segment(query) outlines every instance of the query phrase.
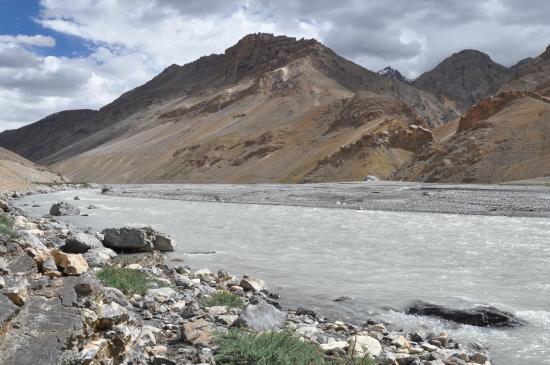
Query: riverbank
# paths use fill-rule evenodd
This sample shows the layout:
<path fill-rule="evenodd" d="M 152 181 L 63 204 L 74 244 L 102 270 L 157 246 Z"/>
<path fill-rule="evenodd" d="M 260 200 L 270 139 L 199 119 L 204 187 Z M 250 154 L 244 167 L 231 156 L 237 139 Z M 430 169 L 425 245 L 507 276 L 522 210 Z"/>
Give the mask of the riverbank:
<path fill-rule="evenodd" d="M 206 202 L 218 202 L 242 204 L 256 204 L 328 208 L 389 211 L 501 216 L 528 217 L 550 217 L 550 187 L 542 185 L 535 186 L 489 185 L 461 185 L 371 181 L 365 182 L 305 184 L 296 185 L 274 184 L 155 184 L 137 185 L 113 185 L 106 194 L 118 196 Z"/>
<path fill-rule="evenodd" d="M 421 330 L 404 332 L 382 323 L 366 320 L 360 325 L 327 319 L 306 308 L 286 311 L 278 308 L 276 294 L 270 292 L 261 280 L 248 277 L 237 278 L 223 271 L 213 273 L 206 269 L 193 270 L 186 266 L 167 267 L 158 253 L 127 259 L 92 260 L 90 255 L 59 251 L 68 238 L 82 233 L 78 229 L 50 218 L 28 218 L 11 209 L 14 236 L 1 235 L 4 288 L 2 298 L 0 345 L 6 363 L 51 363 L 94 364 L 104 360 L 116 363 L 187 364 L 213 364 L 217 355 L 219 363 L 225 363 L 220 357 L 228 345 L 222 334 L 238 326 L 242 332 L 285 328 L 294 337 L 301 338 L 314 349 L 324 362 L 331 363 L 360 364 L 359 359 L 365 354 L 382 364 L 488 364 L 488 354 L 483 348 L 465 347 L 455 343 L 447 333 L 431 333 Z M 104 266 L 146 274 L 157 288 L 150 288 L 141 294 L 121 292 L 103 285 L 98 276 Z M 213 305 L 208 299 L 217 297 L 221 292 L 238 298 L 237 305 Z M 357 355 L 353 361 L 346 354 Z"/>

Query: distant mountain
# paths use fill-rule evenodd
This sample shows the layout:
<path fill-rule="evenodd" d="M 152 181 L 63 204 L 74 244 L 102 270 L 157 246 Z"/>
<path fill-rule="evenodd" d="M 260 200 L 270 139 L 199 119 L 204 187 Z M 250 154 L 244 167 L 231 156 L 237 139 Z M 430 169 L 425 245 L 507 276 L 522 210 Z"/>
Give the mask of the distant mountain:
<path fill-rule="evenodd" d="M 80 139 L 91 134 L 94 129 L 92 123 L 93 118 L 98 112 L 93 110 L 83 109 L 58 112 L 48 116 L 37 122 L 20 128 L 15 130 L 10 130 L 0 133 L 0 145 L 32 161 L 39 162 L 54 153 L 70 145 Z"/>
<path fill-rule="evenodd" d="M 377 72 L 377 74 L 386 77 L 390 79 L 396 80 L 407 84 L 411 84 L 412 80 L 409 79 L 404 76 L 397 70 L 389 66 Z"/>
<path fill-rule="evenodd" d="M 245 37 L 223 54 L 206 56 L 183 66 L 173 65 L 145 84 L 123 95 L 97 112 L 75 115 L 68 124 L 55 115 L 19 130 L 0 133 L 0 145 L 13 145 L 13 137 L 17 136 L 16 148 L 24 155 L 53 166 L 74 180 L 109 182 L 210 181 L 226 182 L 300 181 L 313 171 L 319 162 L 347 145 L 352 145 L 367 135 L 408 129 L 409 125 L 434 126 L 457 117 L 456 112 L 433 95 L 407 84 L 383 77 L 341 57 L 317 41 L 264 34 L 253 34 Z M 385 176 L 404 162 L 402 154 L 390 152 L 399 148 L 386 143 L 375 148 L 389 151 L 382 160 L 366 162 L 349 172 L 337 171 L 322 178 L 328 180 L 343 180 L 371 174 Z M 39 143 L 38 135 L 53 136 L 44 146 Z M 63 112 L 61 116 L 69 116 L 72 112 Z"/>
<path fill-rule="evenodd" d="M 59 112 L 21 129 L 0 133 L 0 143 L 35 162 L 46 164 L 75 181 L 126 183 L 167 182 L 308 182 L 362 180 L 368 175 L 394 179 L 451 182 L 495 182 L 549 175 L 550 103 L 543 95 L 550 95 L 550 48 L 534 59 L 521 61 L 511 69 L 495 63 L 484 53 L 468 50 L 454 54 L 410 84 L 397 70 L 387 68 L 377 74 L 341 57 L 318 41 L 259 33 L 248 35 L 221 54 L 206 56 L 182 66 L 172 65 L 148 82 L 126 93 L 98 111 L 82 110 Z"/>
<path fill-rule="evenodd" d="M 505 67 L 494 62 L 487 54 L 473 50 L 463 50 L 447 58 L 432 70 L 423 74 L 412 82 L 414 86 L 445 98 L 453 102 L 460 111 L 464 112 L 482 98 L 490 95 L 494 93 L 506 82 L 511 79 L 513 75 L 513 71 Z"/>

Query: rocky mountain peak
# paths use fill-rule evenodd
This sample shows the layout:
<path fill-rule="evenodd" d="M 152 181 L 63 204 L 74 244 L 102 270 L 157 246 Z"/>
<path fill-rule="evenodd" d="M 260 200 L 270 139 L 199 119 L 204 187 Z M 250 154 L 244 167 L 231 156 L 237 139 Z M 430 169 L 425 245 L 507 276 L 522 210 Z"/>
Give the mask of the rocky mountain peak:
<path fill-rule="evenodd" d="M 389 66 L 377 72 L 377 74 L 388 78 L 402 82 L 409 84 L 411 84 L 412 81 L 401 74 L 401 72 Z"/>
<path fill-rule="evenodd" d="M 498 88 L 512 77 L 513 71 L 495 62 L 485 53 L 475 50 L 468 49 L 456 53 L 447 58 L 438 65 L 432 70 L 423 74 L 413 82 L 415 86 L 433 93 L 437 95 L 441 95 L 455 102 L 457 106 L 460 110 L 465 111 L 483 97 L 493 94 Z"/>
<path fill-rule="evenodd" d="M 293 37 L 281 36 L 276 36 L 272 34 L 262 33 L 248 34 L 240 40 L 236 44 L 225 51 L 225 70 L 224 72 L 226 79 L 239 79 L 246 76 L 275 69 L 283 66 L 287 63 L 302 56 L 307 53 L 309 49 L 319 44 L 315 39 L 297 39 Z"/>
<path fill-rule="evenodd" d="M 544 53 L 540 56 L 545 59 L 550 59 L 550 44 L 546 49 Z"/>

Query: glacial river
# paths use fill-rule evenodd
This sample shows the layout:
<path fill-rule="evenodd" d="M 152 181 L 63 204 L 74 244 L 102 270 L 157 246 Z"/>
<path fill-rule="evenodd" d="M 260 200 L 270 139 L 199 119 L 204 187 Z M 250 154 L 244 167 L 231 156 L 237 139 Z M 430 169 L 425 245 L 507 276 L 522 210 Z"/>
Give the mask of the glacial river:
<path fill-rule="evenodd" d="M 495 365 L 550 364 L 550 220 L 541 218 L 498 217 L 392 212 L 195 202 L 102 196 L 95 189 L 28 196 L 18 201 L 17 205 L 29 214 L 39 216 L 46 214 L 53 203 L 68 199 L 90 216 L 61 217 L 64 222 L 97 230 L 127 225 L 150 225 L 171 235 L 178 241 L 177 251 L 167 255 L 172 260 L 182 259 L 194 269 L 206 267 L 212 270 L 224 269 L 235 274 L 249 274 L 265 280 L 272 291 L 282 294 L 281 304 L 288 307 L 305 306 L 331 317 L 336 315 L 357 322 L 371 318 L 390 322 L 398 328 L 422 328 L 435 331 L 447 330 L 453 338 L 465 343 L 477 341 L 488 345 L 493 355 Z M 402 314 L 403 309 L 415 299 L 458 307 L 489 304 L 514 313 L 528 322 L 525 327 L 512 329 L 484 329 Z M 334 302 L 338 296 L 348 296 L 354 299 L 346 302 Z M 92 203 L 100 209 L 90 210 L 86 209 Z M 71 201 L 76 194 L 81 200 Z"/>

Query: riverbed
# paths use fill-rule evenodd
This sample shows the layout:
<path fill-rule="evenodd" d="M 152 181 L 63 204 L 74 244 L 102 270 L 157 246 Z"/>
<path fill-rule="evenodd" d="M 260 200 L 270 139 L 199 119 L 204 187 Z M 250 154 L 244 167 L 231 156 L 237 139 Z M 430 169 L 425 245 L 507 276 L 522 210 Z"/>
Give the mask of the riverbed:
<path fill-rule="evenodd" d="M 288 307 L 307 306 L 324 314 L 360 322 L 369 318 L 383 319 L 400 328 L 424 328 L 436 331 L 446 330 L 459 341 L 467 343 L 477 341 L 487 344 L 493 354 L 495 365 L 550 364 L 550 219 L 537 217 L 446 214 L 255 204 L 238 204 L 100 195 L 97 190 L 79 190 L 29 196 L 17 201 L 17 205 L 30 215 L 39 216 L 45 215 L 54 202 L 69 200 L 90 216 L 60 217 L 62 221 L 96 230 L 127 225 L 150 225 L 173 236 L 178 242 L 177 251 L 166 256 L 174 263 L 184 262 L 194 268 L 224 269 L 236 274 L 249 274 L 265 280 L 272 291 L 282 294 L 281 304 Z M 462 307 L 486 303 L 513 312 L 529 323 L 524 327 L 512 329 L 484 329 L 402 314 L 405 307 L 417 300 Z M 333 301 L 339 296 L 350 296 L 352 300 L 341 302 Z M 93 204 L 99 209 L 86 209 Z M 81 200 L 72 200 L 76 194 Z"/>

